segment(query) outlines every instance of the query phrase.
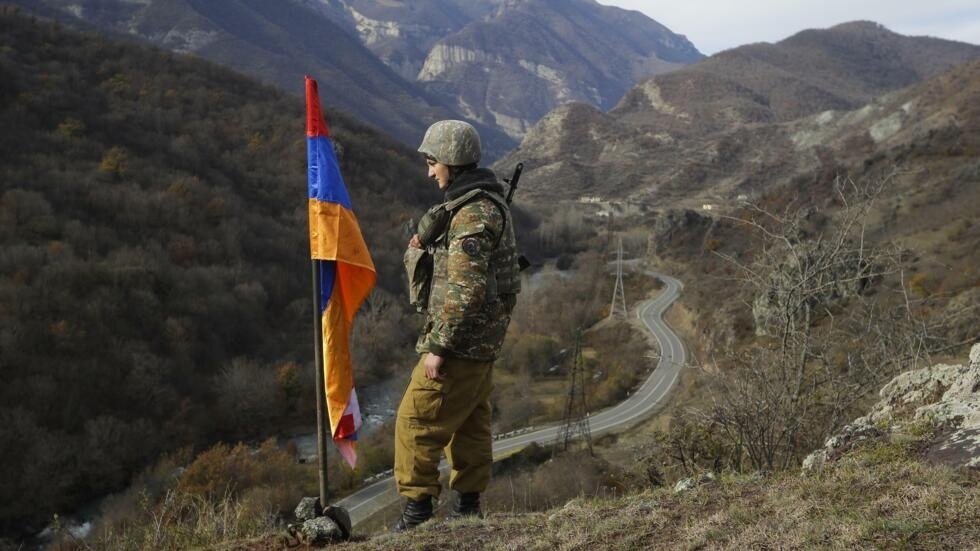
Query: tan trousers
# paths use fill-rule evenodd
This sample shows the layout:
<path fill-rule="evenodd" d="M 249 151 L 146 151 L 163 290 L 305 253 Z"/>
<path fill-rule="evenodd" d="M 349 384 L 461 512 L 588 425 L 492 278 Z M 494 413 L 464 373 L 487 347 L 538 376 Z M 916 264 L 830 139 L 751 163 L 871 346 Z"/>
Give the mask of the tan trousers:
<path fill-rule="evenodd" d="M 438 467 L 443 449 L 451 468 L 449 487 L 460 492 L 482 492 L 489 482 L 492 467 L 491 409 L 492 371 L 493 363 L 447 357 L 443 366 L 444 378 L 440 381 L 426 379 L 424 371 L 424 353 L 413 371 L 411 380 L 401 402 L 396 418 L 394 473 L 399 494 L 416 501 L 426 495 L 438 497 L 441 490 Z"/>

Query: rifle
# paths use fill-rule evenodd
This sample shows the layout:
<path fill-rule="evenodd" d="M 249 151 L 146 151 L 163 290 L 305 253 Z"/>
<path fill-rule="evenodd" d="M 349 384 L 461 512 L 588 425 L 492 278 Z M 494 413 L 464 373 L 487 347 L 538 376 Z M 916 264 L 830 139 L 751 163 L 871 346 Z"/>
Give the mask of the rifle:
<path fill-rule="evenodd" d="M 506 202 L 509 206 L 511 204 L 523 169 L 523 163 L 519 162 L 516 166 L 513 174 L 510 179 L 504 178 L 504 182 L 510 185 L 508 194 L 506 198 Z"/>
<path fill-rule="evenodd" d="M 510 179 L 505 178 L 503 179 L 509 186 L 509 190 L 506 199 L 507 206 L 511 204 L 523 169 L 523 163 L 519 162 L 516 166 L 513 174 Z M 523 255 L 519 255 L 518 260 L 519 270 L 523 271 L 531 265 L 530 261 Z"/>

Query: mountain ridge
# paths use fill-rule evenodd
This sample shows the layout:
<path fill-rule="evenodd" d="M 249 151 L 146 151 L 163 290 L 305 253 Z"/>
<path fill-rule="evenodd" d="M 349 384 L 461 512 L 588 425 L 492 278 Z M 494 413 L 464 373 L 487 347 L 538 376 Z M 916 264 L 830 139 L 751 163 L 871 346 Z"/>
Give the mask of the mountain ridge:
<path fill-rule="evenodd" d="M 458 99 L 460 109 L 485 122 L 495 121 L 513 137 L 521 137 L 526 128 L 552 107 L 574 100 L 591 102 L 605 109 L 613 106 L 632 82 L 644 75 L 669 71 L 702 58 L 701 54 L 682 36 L 674 34 L 662 25 L 637 13 L 599 5 L 592 0 L 579 0 L 557 3 L 550 0 L 527 0 L 502 3 L 495 14 L 435 43 L 418 76 L 420 81 L 429 82 Z"/>
<path fill-rule="evenodd" d="M 303 76 L 309 74 L 318 79 L 324 104 L 350 113 L 361 120 L 387 132 L 407 144 L 414 144 L 432 120 L 457 117 L 456 113 L 414 83 L 404 80 L 361 44 L 360 40 L 326 17 L 322 17 L 305 5 L 293 0 L 272 4 L 259 0 L 230 0 L 218 3 L 199 0 L 152 1 L 136 5 L 120 0 L 110 0 L 106 5 L 86 1 L 68 4 L 52 0 L 16 0 L 16 4 L 71 25 L 83 20 L 89 29 L 98 28 L 132 38 L 137 37 L 162 47 L 207 58 L 284 89 L 297 96 L 301 95 Z M 489 151 L 499 153 L 512 147 L 513 140 L 493 128 L 478 123 Z"/>
<path fill-rule="evenodd" d="M 174 51 L 202 56 L 298 94 L 303 75 L 311 74 L 320 80 L 325 103 L 343 110 L 413 146 L 430 123 L 438 119 L 459 118 L 469 120 L 480 130 L 488 159 L 496 158 L 514 147 L 526 127 L 551 108 L 568 99 L 585 99 L 608 108 L 639 77 L 675 68 L 701 56 L 688 41 L 645 16 L 585 0 L 562 2 L 544 0 L 500 1 L 430 0 L 414 3 L 367 0 L 292 0 L 270 3 L 259 0 L 230 0 L 218 3 L 201 0 L 151 0 L 135 3 L 124 0 L 14 0 L 16 4 L 67 24 L 101 28 L 120 35 L 138 37 Z M 528 27 L 520 34 L 511 29 L 515 21 Z M 478 47 L 455 44 L 478 37 Z M 536 51 L 561 54 L 536 58 L 530 55 Z M 509 53 L 515 47 L 526 53 L 520 58 Z M 588 57 L 602 55 L 602 64 Z"/>
<path fill-rule="evenodd" d="M 744 137 L 756 132 L 761 135 L 779 133 L 778 126 L 825 111 L 845 111 L 859 108 L 876 97 L 916 82 L 968 60 L 980 57 L 980 46 L 939 40 L 902 37 L 871 23 L 856 23 L 828 30 L 805 31 L 775 45 L 751 45 L 725 51 L 689 67 L 642 81 L 627 92 L 617 106 L 604 114 L 585 107 L 562 107 L 545 116 L 537 126 L 530 129 L 523 143 L 495 166 L 506 166 L 520 160 L 526 161 L 528 177 L 541 183 L 528 193 L 573 200 L 583 193 L 623 198 L 637 192 L 645 196 L 661 190 L 690 189 L 691 183 L 703 187 L 706 177 L 745 148 Z M 893 63 L 877 74 L 851 69 L 854 60 L 884 55 L 911 60 L 908 66 Z M 810 76 L 813 59 L 823 59 L 824 71 L 837 70 L 835 81 L 846 83 L 832 88 Z M 806 56 L 798 57 L 800 41 L 818 43 L 816 49 L 804 49 Z M 867 41 L 868 32 L 886 37 L 885 42 Z M 840 53 L 834 53 L 840 44 L 851 44 Z M 765 156 L 764 150 L 743 159 Z M 842 41 L 841 31 L 852 39 Z M 742 142 L 731 137 L 740 134 Z"/>

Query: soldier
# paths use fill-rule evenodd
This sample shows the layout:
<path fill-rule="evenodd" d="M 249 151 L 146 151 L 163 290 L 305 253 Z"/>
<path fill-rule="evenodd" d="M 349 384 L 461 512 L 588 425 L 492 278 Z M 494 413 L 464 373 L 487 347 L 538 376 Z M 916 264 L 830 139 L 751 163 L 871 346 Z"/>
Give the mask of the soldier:
<path fill-rule="evenodd" d="M 415 350 L 421 355 L 400 405 L 396 420 L 394 473 L 399 493 L 406 498 L 406 506 L 394 529 L 398 531 L 411 529 L 433 516 L 433 501 L 441 492 L 438 467 L 443 450 L 452 469 L 449 484 L 454 493 L 451 517 L 480 516 L 480 494 L 489 482 L 492 466 L 491 415 L 492 366 L 501 348 L 520 285 L 516 246 L 510 211 L 503 197 L 504 188 L 492 171 L 476 166 L 482 156 L 479 133 L 467 122 L 446 119 L 429 127 L 418 150 L 425 155 L 429 175 L 444 193 L 444 202 L 430 209 L 419 223 L 419 232 L 409 241 L 406 260 L 430 256 L 431 268 L 423 277 L 413 267 L 408 270 L 412 288 L 422 292 L 412 298 L 427 317 Z"/>

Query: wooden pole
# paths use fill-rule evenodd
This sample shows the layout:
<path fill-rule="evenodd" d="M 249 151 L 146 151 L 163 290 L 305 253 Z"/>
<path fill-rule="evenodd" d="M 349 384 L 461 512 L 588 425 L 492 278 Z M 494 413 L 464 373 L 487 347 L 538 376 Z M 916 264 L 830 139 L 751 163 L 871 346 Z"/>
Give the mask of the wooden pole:
<path fill-rule="evenodd" d="M 319 496 L 321 508 L 325 510 L 327 506 L 328 488 L 327 463 L 327 447 L 326 436 L 327 432 L 326 409 L 322 324 L 321 301 L 321 285 L 320 260 L 312 259 L 314 322 L 315 386 L 316 387 L 317 445 L 319 484 Z"/>

